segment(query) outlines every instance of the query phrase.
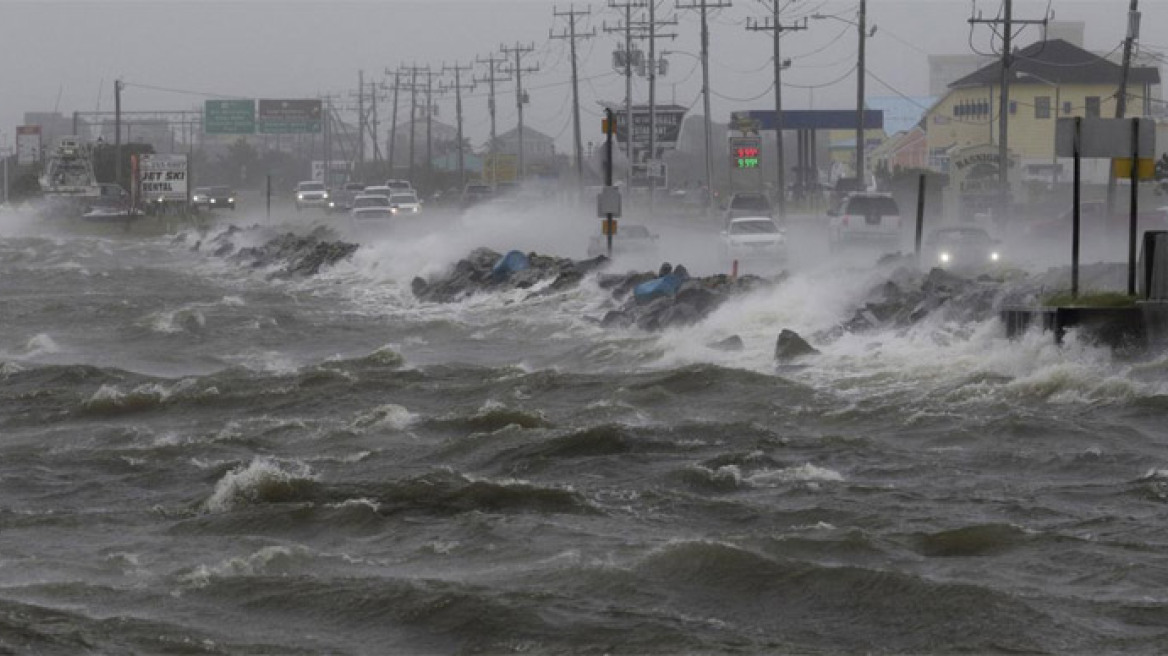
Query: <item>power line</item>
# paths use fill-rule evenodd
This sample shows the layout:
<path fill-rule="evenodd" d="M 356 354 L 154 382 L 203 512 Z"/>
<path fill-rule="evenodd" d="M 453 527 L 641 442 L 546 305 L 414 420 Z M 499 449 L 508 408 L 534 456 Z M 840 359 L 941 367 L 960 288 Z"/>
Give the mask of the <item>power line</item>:
<path fill-rule="evenodd" d="M 786 193 L 783 127 L 782 82 L 782 69 L 790 63 L 781 60 L 781 38 L 783 32 L 803 31 L 807 29 L 807 19 L 803 20 L 802 24 L 782 24 L 781 19 L 779 0 L 771 0 L 772 15 L 764 18 L 762 22 L 748 20 L 746 29 L 750 31 L 768 31 L 772 33 L 773 45 L 772 61 L 774 77 L 771 87 L 774 91 L 776 148 L 776 172 L 777 182 L 774 199 L 780 217 L 785 217 L 785 199 Z"/>
<path fill-rule="evenodd" d="M 576 27 L 578 18 L 589 16 L 592 11 L 577 11 L 571 6 L 567 12 L 553 11 L 553 16 L 558 17 L 566 17 L 568 21 L 568 29 L 559 35 L 549 32 L 549 39 L 556 40 L 569 40 L 571 59 L 571 75 L 572 87 L 575 160 L 578 186 L 583 187 L 583 151 L 580 120 L 579 85 L 578 74 L 578 64 L 576 46 L 578 39 L 592 39 L 596 34 L 595 30 L 584 33 L 578 33 Z"/>

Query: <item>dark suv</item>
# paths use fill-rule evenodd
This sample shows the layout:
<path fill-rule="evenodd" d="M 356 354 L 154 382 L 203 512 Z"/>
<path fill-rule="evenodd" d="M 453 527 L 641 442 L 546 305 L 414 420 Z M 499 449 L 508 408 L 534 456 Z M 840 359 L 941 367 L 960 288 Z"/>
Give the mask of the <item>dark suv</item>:
<path fill-rule="evenodd" d="M 727 226 L 732 219 L 744 217 L 773 217 L 773 211 L 769 200 L 765 194 L 756 192 L 736 192 L 731 198 L 726 207 L 723 218 Z"/>

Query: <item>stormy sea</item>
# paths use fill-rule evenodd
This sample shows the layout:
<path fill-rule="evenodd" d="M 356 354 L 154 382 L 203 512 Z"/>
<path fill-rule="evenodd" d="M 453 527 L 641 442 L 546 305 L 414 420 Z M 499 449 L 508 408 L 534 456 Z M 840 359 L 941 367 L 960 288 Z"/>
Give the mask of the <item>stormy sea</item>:
<path fill-rule="evenodd" d="M 1060 346 L 1039 331 L 1008 341 L 997 311 L 1064 284 L 1066 270 L 1020 265 L 976 277 L 908 265 L 904 258 L 827 257 L 825 245 L 801 248 L 792 229 L 792 267 L 729 276 L 710 245 L 718 234 L 674 220 L 651 226 L 662 235 L 654 251 L 606 261 L 584 253 L 598 222 L 547 209 L 513 208 L 504 215 L 470 212 L 379 230 L 350 230 L 343 219 L 229 216 L 208 227 L 157 235 L 78 233 L 61 224 L 10 213 L 0 219 L 0 652 L 18 654 L 528 654 L 1165 653 L 1168 638 L 1168 352 L 1126 353 L 1093 344 L 1071 331 Z M 674 295 L 640 302 L 631 291 L 667 262 L 685 265 L 693 282 Z M 1123 284 L 1123 266 L 1090 264 L 1084 274 L 1091 285 Z M 529 269 L 501 276 L 491 268 L 512 248 L 528 255 Z"/>

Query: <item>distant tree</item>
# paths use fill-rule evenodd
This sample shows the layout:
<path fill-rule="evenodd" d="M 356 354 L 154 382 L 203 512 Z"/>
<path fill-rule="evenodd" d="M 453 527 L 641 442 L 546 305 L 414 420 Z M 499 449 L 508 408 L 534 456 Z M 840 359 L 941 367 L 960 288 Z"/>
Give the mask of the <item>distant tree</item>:
<path fill-rule="evenodd" d="M 241 136 L 228 147 L 227 153 L 219 156 L 219 163 L 230 184 L 241 187 L 251 187 L 254 181 L 266 174 L 260 165 L 260 155 L 257 149 Z"/>
<path fill-rule="evenodd" d="M 99 143 L 93 149 L 93 164 L 95 177 L 99 183 L 114 183 L 117 179 L 115 163 L 117 152 L 117 146 L 106 143 Z M 122 185 L 128 192 L 132 185 L 130 180 L 131 162 L 132 155 L 154 154 L 155 150 L 152 144 L 146 143 L 128 143 L 121 146 L 121 157 Z"/>

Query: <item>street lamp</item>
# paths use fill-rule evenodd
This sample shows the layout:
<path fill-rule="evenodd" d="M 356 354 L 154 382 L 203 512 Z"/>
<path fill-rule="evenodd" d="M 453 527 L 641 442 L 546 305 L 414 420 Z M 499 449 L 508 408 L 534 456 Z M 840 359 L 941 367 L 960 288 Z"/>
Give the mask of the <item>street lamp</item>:
<path fill-rule="evenodd" d="M 708 74 L 704 74 L 702 87 L 704 122 L 705 161 L 706 187 L 705 201 L 707 212 L 712 205 L 713 191 L 712 135 L 711 112 L 710 104 Z M 685 55 L 702 61 L 701 57 L 689 52 L 673 50 L 663 50 L 661 55 L 665 56 L 675 54 Z"/>
<path fill-rule="evenodd" d="M 864 99 L 865 69 L 865 39 L 872 36 L 876 33 L 876 25 L 872 26 L 870 32 L 866 26 L 866 0 L 860 0 L 858 21 L 853 21 L 833 15 L 827 15 L 819 13 L 814 14 L 810 17 L 818 20 L 829 19 L 836 20 L 857 27 L 858 39 L 857 84 L 857 102 L 856 155 L 856 173 L 858 185 L 863 183 L 865 169 L 864 150 Z"/>

